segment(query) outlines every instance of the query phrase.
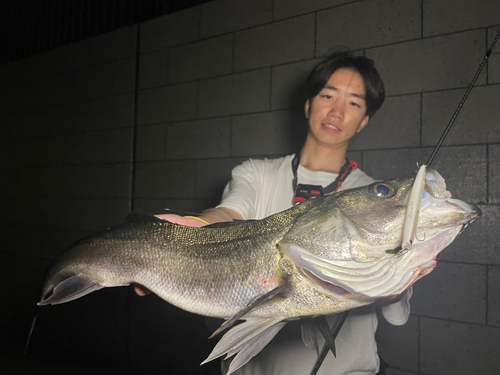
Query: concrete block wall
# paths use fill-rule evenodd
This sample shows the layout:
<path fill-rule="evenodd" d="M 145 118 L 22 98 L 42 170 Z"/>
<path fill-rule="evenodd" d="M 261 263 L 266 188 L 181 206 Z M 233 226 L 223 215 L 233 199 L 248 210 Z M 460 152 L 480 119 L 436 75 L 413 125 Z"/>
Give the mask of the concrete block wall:
<path fill-rule="evenodd" d="M 0 278 L 6 289 L 0 315 L 0 372 L 27 373 L 63 373 L 94 372 L 93 366 L 102 371 L 117 362 L 125 363 L 128 324 L 126 312 L 129 292 L 125 289 L 96 294 L 85 301 L 57 309 L 37 309 L 36 304 L 40 297 L 43 278 L 49 264 L 65 247 L 85 235 L 121 222 L 131 208 L 136 72 L 137 25 L 41 54 L 0 67 L 0 167 L 1 173 L 0 208 Z M 39 313 L 27 359 L 21 358 L 33 318 Z M 89 355 L 96 361 L 88 362 Z"/>
<path fill-rule="evenodd" d="M 119 222 L 130 208 L 154 212 L 167 208 L 198 212 L 216 204 L 233 167 L 249 157 L 276 157 L 299 150 L 306 132 L 302 86 L 307 73 L 327 52 L 347 48 L 373 59 L 387 87 L 386 103 L 352 144 L 349 156 L 374 178 L 382 179 L 411 174 L 417 163 L 425 163 L 500 26 L 500 3 L 495 0 L 343 0 L 216 0 L 206 4 L 73 45 L 0 68 L 2 108 L 0 118 L 2 137 L 2 170 L 10 182 L 1 186 L 2 235 L 9 245 L 0 254 L 4 258 L 2 278 L 17 292 L 5 319 L 19 323 L 13 315 L 28 304 L 20 295 L 38 296 L 34 286 L 41 278 L 43 268 L 63 245 L 83 233 Z M 500 204 L 500 57 L 498 45 L 433 165 L 446 179 L 448 187 L 455 197 L 480 205 L 484 216 L 442 254 L 436 270 L 415 285 L 410 321 L 400 328 L 380 321 L 378 339 L 380 354 L 391 364 L 390 375 L 497 374 L 500 362 L 496 352 L 500 330 Z M 167 367 L 174 373 L 209 373 L 217 369 L 196 367 L 214 344 L 206 343 L 203 321 L 178 311 L 153 296 L 141 299 L 125 291 L 102 291 L 55 311 L 44 318 L 51 323 L 85 308 L 100 315 L 99 301 L 106 298 L 112 306 L 103 316 L 118 317 L 110 324 L 101 323 L 106 335 L 89 328 L 90 320 L 65 333 L 68 341 L 86 344 L 104 339 L 97 348 L 142 373 L 159 373 Z"/>

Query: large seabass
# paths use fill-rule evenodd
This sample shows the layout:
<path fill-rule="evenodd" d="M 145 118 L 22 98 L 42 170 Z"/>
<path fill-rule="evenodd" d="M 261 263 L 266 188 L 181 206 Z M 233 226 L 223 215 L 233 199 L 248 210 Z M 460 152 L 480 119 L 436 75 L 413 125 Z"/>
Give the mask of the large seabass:
<path fill-rule="evenodd" d="M 231 356 L 237 353 L 229 372 L 239 368 L 263 348 L 289 319 L 338 313 L 398 295 L 435 267 L 437 254 L 452 242 L 464 227 L 481 215 L 477 207 L 452 198 L 441 176 L 434 170 L 428 170 L 425 176 L 425 187 L 411 250 L 401 248 L 405 215 L 415 176 L 392 180 L 316 198 L 262 220 L 218 224 L 200 228 L 185 227 L 140 214 L 133 220 L 77 242 L 53 265 L 44 286 L 40 305 L 64 303 L 105 287 L 125 286 L 134 283 L 144 285 L 163 299 L 185 310 L 203 315 L 224 318 L 241 318 L 247 321 L 227 331 L 207 360 L 211 360 L 225 354 Z"/>

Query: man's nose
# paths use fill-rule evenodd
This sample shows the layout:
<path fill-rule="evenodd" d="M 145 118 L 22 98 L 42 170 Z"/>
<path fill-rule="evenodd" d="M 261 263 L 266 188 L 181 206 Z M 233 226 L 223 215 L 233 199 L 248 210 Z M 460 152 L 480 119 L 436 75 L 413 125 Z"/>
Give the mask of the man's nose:
<path fill-rule="evenodd" d="M 329 116 L 335 117 L 338 118 L 343 119 L 344 115 L 344 105 L 342 100 L 341 100 L 335 99 L 337 100 L 332 101 L 331 108 L 330 106 Z"/>

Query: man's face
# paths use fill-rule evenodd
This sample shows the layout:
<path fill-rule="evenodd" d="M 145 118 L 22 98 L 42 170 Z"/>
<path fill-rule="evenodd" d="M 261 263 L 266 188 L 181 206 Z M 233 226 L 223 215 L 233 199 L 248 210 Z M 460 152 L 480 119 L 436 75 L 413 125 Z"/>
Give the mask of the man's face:
<path fill-rule="evenodd" d="M 305 109 L 306 116 L 309 121 L 309 130 L 308 137 L 312 137 L 315 142 L 324 147 L 333 148 L 347 148 L 350 139 L 364 128 L 368 122 L 369 118 L 366 114 L 366 91 L 363 79 L 359 73 L 350 69 L 344 68 L 340 68 L 333 73 L 330 77 L 324 88 L 313 99 L 306 102 Z"/>

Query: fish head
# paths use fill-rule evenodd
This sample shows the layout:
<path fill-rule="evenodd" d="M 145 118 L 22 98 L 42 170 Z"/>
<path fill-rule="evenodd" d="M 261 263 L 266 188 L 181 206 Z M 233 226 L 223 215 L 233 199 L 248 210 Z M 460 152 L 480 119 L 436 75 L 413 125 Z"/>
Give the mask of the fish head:
<path fill-rule="evenodd" d="M 428 168 L 425 177 L 424 191 L 419 210 L 414 240 L 410 249 L 402 249 L 402 236 L 405 217 L 416 174 L 388 181 L 374 183 L 364 187 L 348 190 L 326 197 L 323 203 L 316 206 L 299 219 L 283 241 L 282 248 L 308 280 L 336 293 L 372 298 L 390 297 L 400 294 L 416 281 L 430 272 L 436 265 L 438 255 L 445 248 L 472 222 L 482 214 L 476 206 L 451 198 L 451 193 L 447 191 L 445 181 L 437 171 Z"/>

